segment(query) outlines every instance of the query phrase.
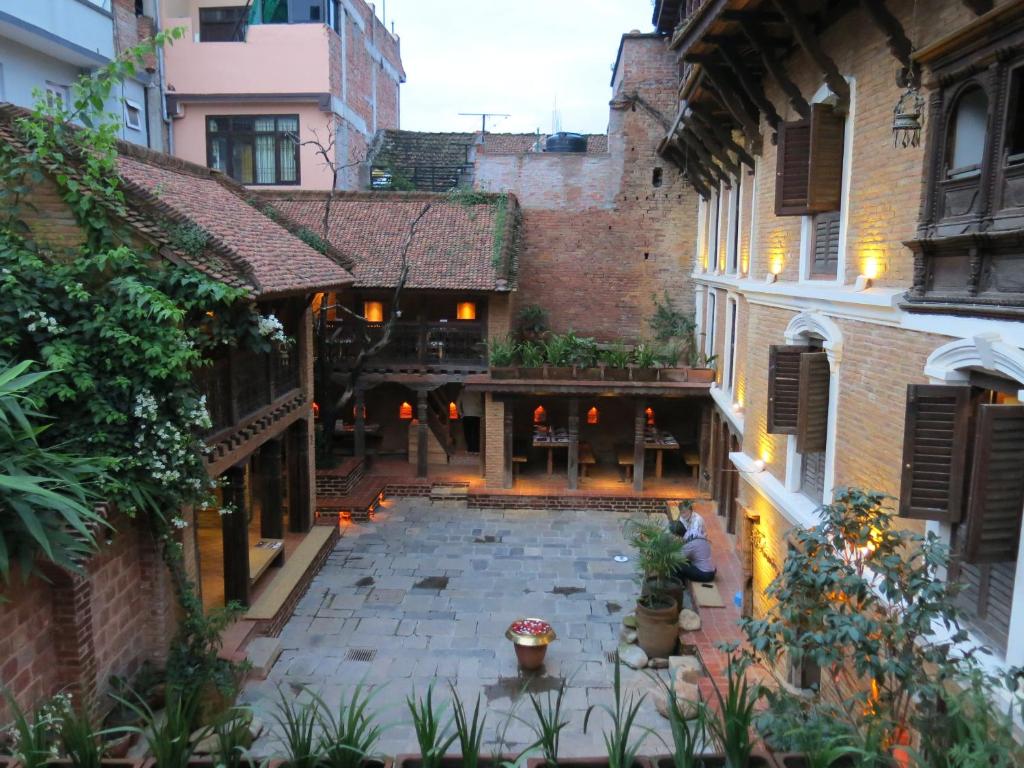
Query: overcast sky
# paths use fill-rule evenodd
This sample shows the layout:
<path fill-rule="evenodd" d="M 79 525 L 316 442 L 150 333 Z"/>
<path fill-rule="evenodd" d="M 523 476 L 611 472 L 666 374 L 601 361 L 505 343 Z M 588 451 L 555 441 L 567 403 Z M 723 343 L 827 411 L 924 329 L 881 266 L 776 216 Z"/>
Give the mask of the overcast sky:
<path fill-rule="evenodd" d="M 377 11 L 400 37 L 407 82 L 401 86 L 401 128 L 428 131 L 478 131 L 481 119 L 457 116 L 459 112 L 510 113 L 512 117 L 488 121 L 488 131 L 513 132 L 550 131 L 556 98 L 563 130 L 602 134 L 607 128 L 611 70 L 621 34 L 632 30 L 651 31 L 652 0 L 475 0 L 376 0 Z"/>

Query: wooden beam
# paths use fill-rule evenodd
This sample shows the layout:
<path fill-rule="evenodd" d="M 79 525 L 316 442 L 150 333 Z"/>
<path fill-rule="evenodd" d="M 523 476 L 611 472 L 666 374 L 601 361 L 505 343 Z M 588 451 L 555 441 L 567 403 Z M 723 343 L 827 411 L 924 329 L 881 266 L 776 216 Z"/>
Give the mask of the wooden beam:
<path fill-rule="evenodd" d="M 309 422 L 305 419 L 299 419 L 288 428 L 286 435 L 289 466 L 289 530 L 298 533 L 308 532 L 313 524 L 313 504 L 311 494 L 311 479 L 312 463 L 309 448 Z"/>
<path fill-rule="evenodd" d="M 754 142 L 760 137 L 759 128 L 754 119 L 737 96 L 735 89 L 730 89 L 729 79 L 722 70 L 709 63 L 705 63 L 702 67 L 705 75 L 714 87 L 715 94 L 722 105 L 732 116 L 740 126 L 749 141 Z"/>
<path fill-rule="evenodd" d="M 268 441 L 259 450 L 259 473 L 262 477 L 262 488 L 260 534 L 262 538 L 279 539 L 284 538 L 282 497 L 282 441 L 280 437 Z"/>
<path fill-rule="evenodd" d="M 695 158 L 692 163 L 686 152 L 674 141 L 665 147 L 665 154 L 683 171 L 684 177 L 705 200 L 710 197 L 710 187 L 715 185 L 707 182 L 696 165 Z"/>
<path fill-rule="evenodd" d="M 766 96 L 760 83 L 746 67 L 739 56 L 730 45 L 718 46 L 718 51 L 737 78 L 740 84 L 750 99 L 759 109 L 773 130 L 777 130 L 781 119 L 774 106 Z"/>
<path fill-rule="evenodd" d="M 728 150 L 733 152 L 738 156 L 739 160 L 752 168 L 754 164 L 754 158 L 747 150 L 736 142 L 729 131 L 711 116 L 698 106 L 696 104 L 692 109 L 692 114 L 696 121 L 702 129 L 708 131 Z"/>
<path fill-rule="evenodd" d="M 792 30 L 796 40 L 822 72 L 829 88 L 845 105 L 849 104 L 850 92 L 849 85 L 843 77 L 834 61 L 824 51 L 817 36 L 810 24 L 801 12 L 795 0 L 772 0 Z"/>
<path fill-rule="evenodd" d="M 697 138 L 685 129 L 678 135 L 698 157 L 706 170 L 712 171 L 713 177 L 731 187 L 731 180 L 727 172 L 722 170 L 710 155 Z M 734 173 L 737 169 L 733 166 L 726 169 L 730 173 Z"/>
<path fill-rule="evenodd" d="M 509 489 L 514 486 L 514 436 L 513 427 L 514 403 L 510 398 L 502 401 L 503 413 L 504 476 L 503 481 L 503 487 Z"/>
<path fill-rule="evenodd" d="M 873 22 L 886 37 L 889 48 L 895 58 L 909 71 L 913 68 L 911 57 L 913 47 L 911 42 L 907 37 L 899 21 L 889 10 L 885 4 L 885 0 L 860 0 L 861 7 Z"/>
<path fill-rule="evenodd" d="M 993 6 L 993 0 L 963 0 L 963 4 L 976 14 L 980 16 L 992 10 Z"/>
<path fill-rule="evenodd" d="M 365 458 L 366 452 L 365 411 L 365 395 L 363 389 L 356 389 L 354 396 L 354 417 L 353 440 L 353 452 L 355 457 L 360 458 Z"/>
<path fill-rule="evenodd" d="M 230 514 L 221 514 L 223 557 L 224 603 L 235 601 L 244 606 L 249 606 L 249 552 L 248 523 L 249 511 L 246 504 L 245 465 L 241 464 L 231 468 L 226 472 L 227 484 L 223 490 L 224 506 L 232 506 Z"/>
<path fill-rule="evenodd" d="M 767 71 L 786 96 L 796 112 L 805 119 L 810 117 L 810 107 L 808 103 L 803 97 L 798 87 L 789 77 L 782 63 L 777 57 L 760 29 L 742 18 L 739 22 L 742 30 L 753 48 L 761 57 Z"/>

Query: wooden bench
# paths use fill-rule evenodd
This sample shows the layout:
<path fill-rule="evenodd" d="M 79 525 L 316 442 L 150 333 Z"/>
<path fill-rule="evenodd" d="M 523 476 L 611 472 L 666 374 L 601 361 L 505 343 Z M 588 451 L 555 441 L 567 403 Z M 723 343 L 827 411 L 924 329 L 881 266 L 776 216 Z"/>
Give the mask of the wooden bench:
<path fill-rule="evenodd" d="M 697 477 L 699 472 L 700 460 L 699 453 L 692 451 L 687 451 L 683 453 L 683 460 L 687 467 L 691 468 L 693 477 Z"/>
<path fill-rule="evenodd" d="M 283 541 L 279 539 L 261 539 L 256 545 L 249 548 L 249 578 L 250 584 L 255 584 L 258 580 L 271 565 L 282 560 L 284 553 Z"/>
<path fill-rule="evenodd" d="M 513 463 L 512 467 L 513 471 L 513 478 L 518 477 L 520 465 L 527 463 L 527 456 L 523 455 L 513 455 L 512 461 Z"/>
<path fill-rule="evenodd" d="M 316 560 L 322 549 L 336 532 L 337 527 L 321 526 L 314 526 L 294 550 L 273 580 L 250 607 L 243 618 L 250 621 L 272 620 L 281 609 L 303 577 Z"/>
<path fill-rule="evenodd" d="M 579 444 L 578 457 L 578 461 L 581 467 L 581 472 L 583 477 L 588 477 L 589 470 L 591 466 L 596 465 L 597 461 L 593 451 L 589 443 L 582 442 Z"/>
<path fill-rule="evenodd" d="M 634 455 L 632 447 L 622 446 L 621 445 L 616 447 L 618 465 L 623 468 L 625 475 L 627 481 L 632 479 L 633 475 Z"/>

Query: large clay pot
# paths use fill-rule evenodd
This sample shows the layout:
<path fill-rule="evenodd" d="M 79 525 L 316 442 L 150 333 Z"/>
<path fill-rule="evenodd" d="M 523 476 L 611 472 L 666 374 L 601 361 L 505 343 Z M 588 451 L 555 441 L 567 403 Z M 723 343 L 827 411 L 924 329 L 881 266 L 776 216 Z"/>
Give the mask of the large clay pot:
<path fill-rule="evenodd" d="M 652 607 L 647 607 L 641 602 L 637 601 L 635 614 L 637 626 L 637 643 L 650 658 L 666 658 L 674 654 L 678 640 L 678 619 L 679 609 L 674 599 L 665 597 L 664 603 L 659 603 Z"/>
<path fill-rule="evenodd" d="M 682 580 L 674 577 L 670 577 L 663 582 L 661 586 L 661 592 L 676 601 L 676 613 L 677 617 L 682 608 L 685 585 Z M 654 579 L 649 578 L 644 581 L 642 589 L 642 595 L 647 596 L 653 591 L 656 585 Z"/>
<path fill-rule="evenodd" d="M 521 669 L 525 671 L 531 671 L 539 669 L 543 664 L 547 649 L 547 645 L 537 646 L 528 646 L 517 643 L 513 644 L 516 655 L 518 664 Z"/>

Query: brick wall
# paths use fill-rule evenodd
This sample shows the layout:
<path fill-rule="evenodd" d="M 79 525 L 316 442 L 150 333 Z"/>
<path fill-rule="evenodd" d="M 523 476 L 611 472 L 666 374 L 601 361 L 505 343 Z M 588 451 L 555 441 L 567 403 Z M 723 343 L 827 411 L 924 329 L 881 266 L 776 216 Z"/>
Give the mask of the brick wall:
<path fill-rule="evenodd" d="M 0 603 L 0 685 L 10 690 L 21 707 L 33 707 L 62 688 L 76 690 L 81 694 L 105 690 L 110 675 L 133 675 L 145 659 L 163 660 L 173 627 L 173 597 L 167 586 L 164 567 L 149 534 L 131 520 L 118 519 L 114 540 L 91 559 L 83 577 L 53 570 L 48 576 L 50 584 L 36 577 L 24 586 L 18 581 L 2 595 L 7 602 Z M 5 700 L 0 703 L 0 722 L 6 722 L 10 714 Z"/>
<path fill-rule="evenodd" d="M 486 485 L 490 488 L 499 488 L 503 486 L 504 482 L 505 448 L 504 441 L 504 412 L 505 404 L 494 399 L 494 395 L 486 392 L 484 405 L 485 409 L 483 421 L 483 443 Z"/>
<path fill-rule="evenodd" d="M 573 330 L 605 340 L 635 341 L 649 334 L 647 322 L 653 311 L 654 300 L 668 292 L 673 303 L 685 312 L 693 311 L 693 294 L 689 276 L 694 249 L 696 197 L 676 168 L 655 155 L 655 148 L 667 129 L 659 117 L 670 121 L 675 114 L 676 70 L 663 38 L 627 35 L 624 39 L 616 81 L 617 97 L 637 94 L 660 115 L 656 117 L 642 107 L 625 105 L 611 111 L 608 154 L 573 155 L 540 153 L 501 155 L 476 154 L 475 183 L 482 190 L 515 192 L 523 209 L 523 235 L 516 306 L 537 303 L 547 309 L 553 330 Z M 654 187 L 653 172 L 661 168 L 662 184 Z"/>
<path fill-rule="evenodd" d="M 339 467 L 328 469 L 318 469 L 315 474 L 316 482 L 316 492 L 319 497 L 339 497 L 348 495 L 365 474 L 365 463 L 361 458 L 351 457 L 346 459 Z"/>

